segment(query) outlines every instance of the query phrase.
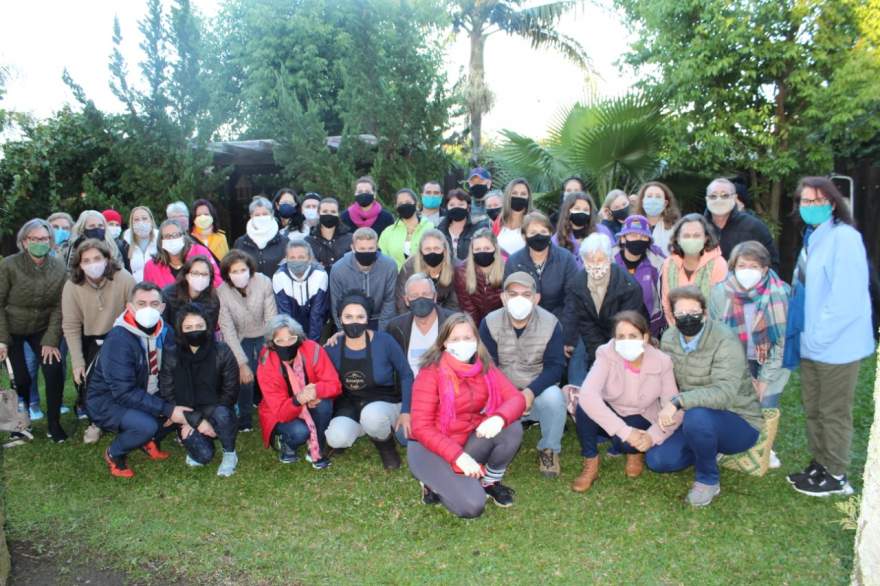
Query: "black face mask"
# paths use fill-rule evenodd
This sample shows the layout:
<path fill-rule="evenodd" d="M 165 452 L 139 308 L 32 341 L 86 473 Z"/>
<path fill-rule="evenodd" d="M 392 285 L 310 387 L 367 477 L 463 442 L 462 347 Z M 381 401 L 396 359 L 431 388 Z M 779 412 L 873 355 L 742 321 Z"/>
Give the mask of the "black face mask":
<path fill-rule="evenodd" d="M 612 211 L 612 215 L 613 219 L 619 222 L 623 222 L 630 214 L 630 208 L 628 204 L 626 207 L 621 209 Z"/>
<path fill-rule="evenodd" d="M 421 318 L 428 316 L 435 308 L 435 304 L 432 299 L 424 298 L 420 298 L 410 301 L 409 306 L 414 315 Z"/>
<path fill-rule="evenodd" d="M 103 241 L 105 238 L 105 228 L 94 228 L 90 229 L 85 229 L 82 234 L 87 238 L 101 240 Z"/>
<path fill-rule="evenodd" d="M 448 208 L 447 214 L 451 221 L 459 221 L 463 220 L 467 217 L 468 213 L 467 208 L 454 207 L 456 208 Z"/>
<path fill-rule="evenodd" d="M 625 249 L 631 254 L 638 257 L 643 256 L 650 246 L 650 241 L 636 240 L 638 241 L 625 241 L 624 244 Z"/>
<path fill-rule="evenodd" d="M 368 324 L 364 323 L 351 323 L 347 324 L 343 324 L 343 330 L 346 337 L 354 339 L 358 338 L 364 334 L 368 327 Z"/>
<path fill-rule="evenodd" d="M 291 360 L 295 357 L 298 350 L 301 344 L 301 342 L 298 338 L 292 345 L 288 346 L 276 346 L 275 350 L 281 360 L 286 362 Z"/>
<path fill-rule="evenodd" d="M 530 249 L 540 252 L 544 250 L 549 246 L 551 242 L 551 238 L 549 235 L 541 234 L 536 234 L 531 236 L 526 239 L 526 243 Z"/>
<path fill-rule="evenodd" d="M 435 268 L 440 265 L 443 261 L 446 253 L 426 253 L 428 254 L 423 254 L 423 258 L 426 263 L 433 268 Z"/>
<path fill-rule="evenodd" d="M 377 251 L 363 252 L 357 252 L 356 250 L 355 255 L 356 261 L 362 266 L 370 266 L 374 264 L 377 258 Z"/>
<path fill-rule="evenodd" d="M 585 226 L 589 224 L 590 218 L 590 214 L 585 212 L 571 212 L 569 217 L 572 225 L 579 226 Z"/>
<path fill-rule="evenodd" d="M 473 255 L 475 263 L 479 266 L 485 268 L 491 266 L 494 261 L 495 257 L 495 252 L 484 252 L 475 252 Z"/>
<path fill-rule="evenodd" d="M 487 215 L 490 219 L 494 221 L 500 214 L 501 212 L 501 208 L 499 207 L 497 208 L 490 208 L 485 210 Z"/>
<path fill-rule="evenodd" d="M 339 223 L 340 219 L 338 215 L 328 214 L 321 214 L 319 217 L 320 224 L 327 228 L 331 228 L 336 227 Z"/>
<path fill-rule="evenodd" d="M 587 236 L 588 228 L 584 227 L 582 228 L 573 228 L 572 233 L 573 236 L 577 239 L 582 239 Z"/>
<path fill-rule="evenodd" d="M 510 205 L 512 210 L 517 212 L 526 210 L 528 206 L 528 199 L 521 197 L 512 197 L 510 201 Z"/>
<path fill-rule="evenodd" d="M 684 335 L 690 337 L 696 336 L 703 329 L 703 315 L 691 316 L 693 315 L 687 315 L 680 318 L 675 316 L 675 324 L 677 329 Z"/>
<path fill-rule="evenodd" d="M 472 198 L 480 200 L 484 197 L 488 191 L 488 186 L 481 184 L 477 184 L 469 187 L 468 191 Z"/>
<path fill-rule="evenodd" d="M 399 205 L 396 209 L 398 216 L 402 219 L 409 219 L 415 214 L 416 210 L 416 205 L 414 204 L 408 203 Z"/>
<path fill-rule="evenodd" d="M 197 331 L 184 332 L 183 337 L 187 344 L 194 347 L 200 347 L 207 343 L 208 339 L 208 330 L 195 330 Z"/>
<path fill-rule="evenodd" d="M 355 199 L 358 205 L 362 207 L 366 207 L 373 203 L 374 199 L 374 193 L 360 193 L 355 195 Z"/>

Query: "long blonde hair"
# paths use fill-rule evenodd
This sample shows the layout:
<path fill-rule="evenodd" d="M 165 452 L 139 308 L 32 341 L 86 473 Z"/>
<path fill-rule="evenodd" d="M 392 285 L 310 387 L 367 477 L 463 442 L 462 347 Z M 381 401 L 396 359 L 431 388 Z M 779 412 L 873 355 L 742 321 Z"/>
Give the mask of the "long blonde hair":
<path fill-rule="evenodd" d="M 155 219 L 150 209 L 145 206 L 137 206 L 131 209 L 129 216 L 128 227 L 127 232 L 129 232 L 131 239 L 131 244 L 128 255 L 130 260 L 135 250 L 136 246 L 137 237 L 134 231 L 134 214 L 138 211 L 144 211 L 149 216 L 152 226 L 151 232 L 148 237 L 148 242 L 154 242 L 157 238 L 157 232 L 158 228 L 156 224 Z"/>
<path fill-rule="evenodd" d="M 477 239 L 484 238 L 489 240 L 495 250 L 493 263 L 487 269 L 485 274 L 487 282 L 490 286 L 500 288 L 502 284 L 504 275 L 504 261 L 501 255 L 499 246 L 495 235 L 490 228 L 480 228 L 473 235 L 471 239 L 469 252 L 465 266 L 465 281 L 466 289 L 469 294 L 475 294 L 477 286 L 477 268 L 474 258 L 473 246 Z"/>
<path fill-rule="evenodd" d="M 444 345 L 451 333 L 454 327 L 460 324 L 468 324 L 473 332 L 477 343 L 477 350 L 476 354 L 482 362 L 482 373 L 485 374 L 493 364 L 492 360 L 479 335 L 477 327 L 471 316 L 466 313 L 458 312 L 449 316 L 440 327 L 438 333 L 436 340 L 422 356 L 420 363 L 420 368 L 439 363 L 445 351 Z"/>
<path fill-rule="evenodd" d="M 454 269 L 452 259 L 452 254 L 449 243 L 444 234 L 436 229 L 428 229 L 423 233 L 419 242 L 418 251 L 414 256 L 414 273 L 420 273 L 431 274 L 430 270 L 431 268 L 424 260 L 422 252 L 422 245 L 427 238 L 433 238 L 438 240 L 441 244 L 444 250 L 444 259 L 441 265 L 440 273 L 437 284 L 443 287 L 447 287 L 452 283 L 454 276 Z"/>

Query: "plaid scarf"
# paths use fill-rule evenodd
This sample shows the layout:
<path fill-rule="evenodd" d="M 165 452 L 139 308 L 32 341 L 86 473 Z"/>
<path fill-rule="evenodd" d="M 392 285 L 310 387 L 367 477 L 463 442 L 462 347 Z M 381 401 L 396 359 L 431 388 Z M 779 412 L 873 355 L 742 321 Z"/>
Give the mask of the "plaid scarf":
<path fill-rule="evenodd" d="M 785 338 L 787 309 L 789 294 L 789 286 L 776 275 L 772 270 L 768 270 L 762 281 L 750 290 L 742 290 L 732 270 L 723 283 L 725 293 L 730 300 L 720 318 L 725 323 L 737 334 L 742 343 L 746 343 L 750 333 L 745 322 L 744 304 L 755 303 L 755 319 L 751 329 L 751 334 L 759 364 L 764 364 L 772 346 Z"/>

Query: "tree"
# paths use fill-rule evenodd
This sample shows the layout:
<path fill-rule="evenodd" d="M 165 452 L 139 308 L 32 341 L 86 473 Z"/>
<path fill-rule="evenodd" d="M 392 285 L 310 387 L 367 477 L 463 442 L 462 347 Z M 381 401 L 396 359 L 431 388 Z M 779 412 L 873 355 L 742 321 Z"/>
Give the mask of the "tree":
<path fill-rule="evenodd" d="M 578 41 L 557 31 L 556 26 L 564 13 L 579 3 L 571 0 L 558 0 L 536 6 L 524 7 L 525 0 L 450 0 L 449 9 L 452 15 L 454 31 L 462 30 L 468 35 L 470 46 L 466 99 L 470 126 L 472 158 L 475 162 L 479 159 L 482 137 L 482 116 L 492 108 L 492 94 L 485 81 L 484 53 L 486 41 L 490 35 L 499 32 L 524 38 L 531 42 L 532 47 L 547 47 L 557 50 L 575 63 L 589 71 L 593 70 L 590 59 Z"/>

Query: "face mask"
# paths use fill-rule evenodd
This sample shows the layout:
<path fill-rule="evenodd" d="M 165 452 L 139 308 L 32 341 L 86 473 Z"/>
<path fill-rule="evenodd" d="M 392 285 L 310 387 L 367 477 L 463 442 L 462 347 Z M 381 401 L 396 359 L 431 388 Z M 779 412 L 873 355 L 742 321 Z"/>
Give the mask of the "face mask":
<path fill-rule="evenodd" d="M 371 205 L 374 201 L 375 197 L 373 193 L 360 193 L 355 195 L 355 199 L 358 205 L 362 207 L 366 207 Z"/>
<path fill-rule="evenodd" d="M 296 214 L 297 210 L 296 206 L 288 203 L 284 203 L 279 206 L 278 211 L 279 216 L 286 219 L 292 218 Z"/>
<path fill-rule="evenodd" d="M 310 222 L 315 222 L 318 218 L 318 211 L 313 208 L 303 209 L 303 215 L 306 220 Z"/>
<path fill-rule="evenodd" d="M 528 199 L 521 197 L 512 197 L 510 201 L 510 206 L 513 211 L 524 211 L 528 206 Z"/>
<path fill-rule="evenodd" d="M 86 276 L 94 280 L 101 278 L 104 274 L 107 264 L 106 260 L 102 260 L 81 267 Z"/>
<path fill-rule="evenodd" d="M 650 241 L 637 240 L 635 241 L 624 241 L 624 246 L 627 251 L 631 254 L 635 256 L 640 257 L 645 254 L 645 253 L 651 245 Z"/>
<path fill-rule="evenodd" d="M 347 324 L 343 324 L 343 329 L 346 337 L 354 339 L 358 338 L 364 334 L 368 327 L 368 324 L 364 323 L 351 323 Z"/>
<path fill-rule="evenodd" d="M 177 255 L 183 250 L 184 246 L 184 238 L 182 237 L 164 240 L 163 239 L 162 246 L 163 250 L 167 252 L 172 255 Z"/>
<path fill-rule="evenodd" d="M 266 215 L 260 216 L 253 217 L 251 221 L 256 229 L 261 231 L 265 231 L 269 229 L 272 225 L 277 225 L 275 219 L 271 216 Z"/>
<path fill-rule="evenodd" d="M 580 228 L 573 227 L 572 234 L 576 239 L 581 240 L 587 236 L 588 229 L 586 227 Z"/>
<path fill-rule="evenodd" d="M 751 289 L 757 285 L 763 278 L 762 270 L 758 269 L 745 268 L 747 269 L 735 269 L 735 275 L 736 279 L 743 288 L 747 290 Z"/>
<path fill-rule="evenodd" d="M 677 329 L 685 336 L 692 337 L 698 334 L 701 330 L 703 326 L 703 316 L 702 314 L 694 316 L 689 314 L 682 317 L 675 317 L 675 324 Z"/>
<path fill-rule="evenodd" d="M 551 238 L 549 235 L 541 234 L 536 234 L 525 239 L 529 248 L 538 252 L 545 250 L 549 246 L 551 242 Z"/>
<path fill-rule="evenodd" d="M 45 243 L 38 242 L 28 244 L 27 249 L 30 255 L 36 258 L 42 258 L 46 256 L 49 252 L 51 248 L 49 244 Z"/>
<path fill-rule="evenodd" d="M 705 239 L 701 238 L 690 238 L 684 239 L 679 239 L 679 245 L 685 254 L 693 256 L 701 254 L 705 245 Z"/>
<path fill-rule="evenodd" d="M 105 240 L 105 228 L 94 228 L 92 229 L 86 229 L 83 233 L 85 237 L 100 240 Z"/>
<path fill-rule="evenodd" d="M 133 228 L 134 233 L 138 236 L 142 238 L 149 236 L 152 230 L 152 225 L 148 222 L 140 221 L 142 222 L 135 222 Z"/>
<path fill-rule="evenodd" d="M 590 214 L 585 212 L 571 212 L 569 217 L 572 224 L 576 226 L 586 226 L 589 222 L 590 218 Z"/>
<path fill-rule="evenodd" d="M 207 330 L 195 330 L 197 331 L 184 332 L 183 337 L 187 344 L 194 347 L 200 347 L 207 343 L 208 339 L 208 334 Z"/>
<path fill-rule="evenodd" d="M 356 261 L 362 266 L 366 267 L 374 264 L 377 258 L 377 251 L 361 252 L 355 251 L 355 257 Z"/>
<path fill-rule="evenodd" d="M 246 288 L 249 282 L 250 278 L 250 271 L 247 271 L 239 273 L 231 274 L 229 276 L 230 280 L 235 287 L 241 289 Z"/>
<path fill-rule="evenodd" d="M 332 228 L 338 225 L 340 220 L 339 216 L 331 214 L 321 214 L 319 217 L 320 224 L 327 228 Z"/>
<path fill-rule="evenodd" d="M 69 239 L 70 235 L 70 231 L 65 229 L 57 228 L 54 231 L 54 237 L 56 245 L 61 245 Z"/>
<path fill-rule="evenodd" d="M 135 320 L 141 327 L 149 329 L 153 328 L 158 322 L 161 316 L 157 309 L 150 307 L 145 307 L 137 310 L 135 313 Z"/>
<path fill-rule="evenodd" d="M 630 339 L 628 340 L 615 340 L 614 346 L 617 353 L 627 361 L 631 362 L 635 360 L 644 353 L 644 341 Z"/>
<path fill-rule="evenodd" d="M 473 254 L 475 263 L 479 266 L 485 268 L 491 266 L 494 261 L 495 257 L 495 252 L 477 252 Z"/>
<path fill-rule="evenodd" d="M 500 214 L 501 210 L 500 206 L 495 208 L 488 208 L 485 210 L 487 215 L 490 219 L 494 221 Z"/>
<path fill-rule="evenodd" d="M 511 298 L 507 301 L 506 308 L 513 319 L 518 320 L 524 320 L 531 314 L 533 307 L 532 301 L 520 296 Z"/>
<path fill-rule="evenodd" d="M 488 186 L 483 184 L 477 184 L 469 187 L 468 191 L 472 198 L 480 200 L 484 197 L 488 191 Z"/>
<path fill-rule="evenodd" d="M 121 234 L 122 230 L 121 226 L 110 226 L 107 230 L 108 233 L 113 240 L 118 239 Z"/>
<path fill-rule="evenodd" d="M 665 198 L 647 197 L 643 199 L 642 205 L 645 212 L 648 216 L 659 216 L 664 210 L 666 206 Z"/>
<path fill-rule="evenodd" d="M 427 264 L 431 267 L 434 268 L 438 267 L 443 261 L 445 257 L 445 253 L 427 253 L 422 255 L 425 262 Z"/>
<path fill-rule="evenodd" d="M 409 302 L 409 306 L 413 314 L 417 317 L 423 318 L 429 315 L 435 309 L 435 304 L 432 299 L 424 298 L 419 298 Z"/>
<path fill-rule="evenodd" d="M 290 273 L 298 276 L 304 274 L 310 265 L 310 261 L 287 261 L 287 268 Z"/>
<path fill-rule="evenodd" d="M 799 206 L 799 213 L 803 221 L 807 224 L 813 226 L 817 226 L 825 222 L 831 218 L 833 211 L 831 203 L 817 206 Z"/>
<path fill-rule="evenodd" d="M 610 264 L 603 264 L 605 265 L 593 266 L 586 266 L 585 269 L 588 275 L 589 279 L 599 281 L 603 280 L 608 274 L 610 270 Z"/>
<path fill-rule="evenodd" d="M 207 230 L 213 225 L 214 221 L 212 216 L 208 215 L 199 215 L 194 219 L 194 223 L 199 229 L 203 230 Z"/>
<path fill-rule="evenodd" d="M 442 195 L 437 195 L 423 194 L 421 196 L 424 208 L 429 209 L 434 209 L 439 208 L 442 202 Z"/>
<path fill-rule="evenodd" d="M 707 200 L 707 208 L 712 214 L 722 216 L 730 213 L 736 205 L 736 201 L 734 197 L 727 199 L 723 199 Z"/>
<path fill-rule="evenodd" d="M 401 219 L 408 219 L 412 217 L 416 212 L 416 208 L 415 204 L 408 203 L 397 206 L 396 210 L 398 215 Z"/>
<path fill-rule="evenodd" d="M 630 211 L 630 207 L 627 205 L 626 207 L 618 210 L 614 210 L 611 212 L 613 219 L 617 221 L 622 223 L 629 215 Z"/>
<path fill-rule="evenodd" d="M 447 343 L 446 347 L 446 351 L 456 359 L 462 362 L 468 362 L 473 357 L 477 350 L 477 345 L 476 341 L 458 341 L 456 342 Z"/>
<path fill-rule="evenodd" d="M 456 208 L 450 208 L 447 210 L 447 214 L 451 221 L 459 221 L 464 220 L 467 216 L 468 213 L 467 208 L 454 207 Z"/>
<path fill-rule="evenodd" d="M 288 346 L 277 346 L 275 350 L 281 360 L 286 362 L 291 360 L 295 357 L 298 350 L 301 344 L 301 342 L 298 338 L 292 345 Z"/>
<path fill-rule="evenodd" d="M 186 279 L 189 285 L 190 289 L 198 293 L 200 293 L 206 289 L 207 289 L 210 284 L 210 278 L 206 276 L 201 276 L 187 275 Z"/>

